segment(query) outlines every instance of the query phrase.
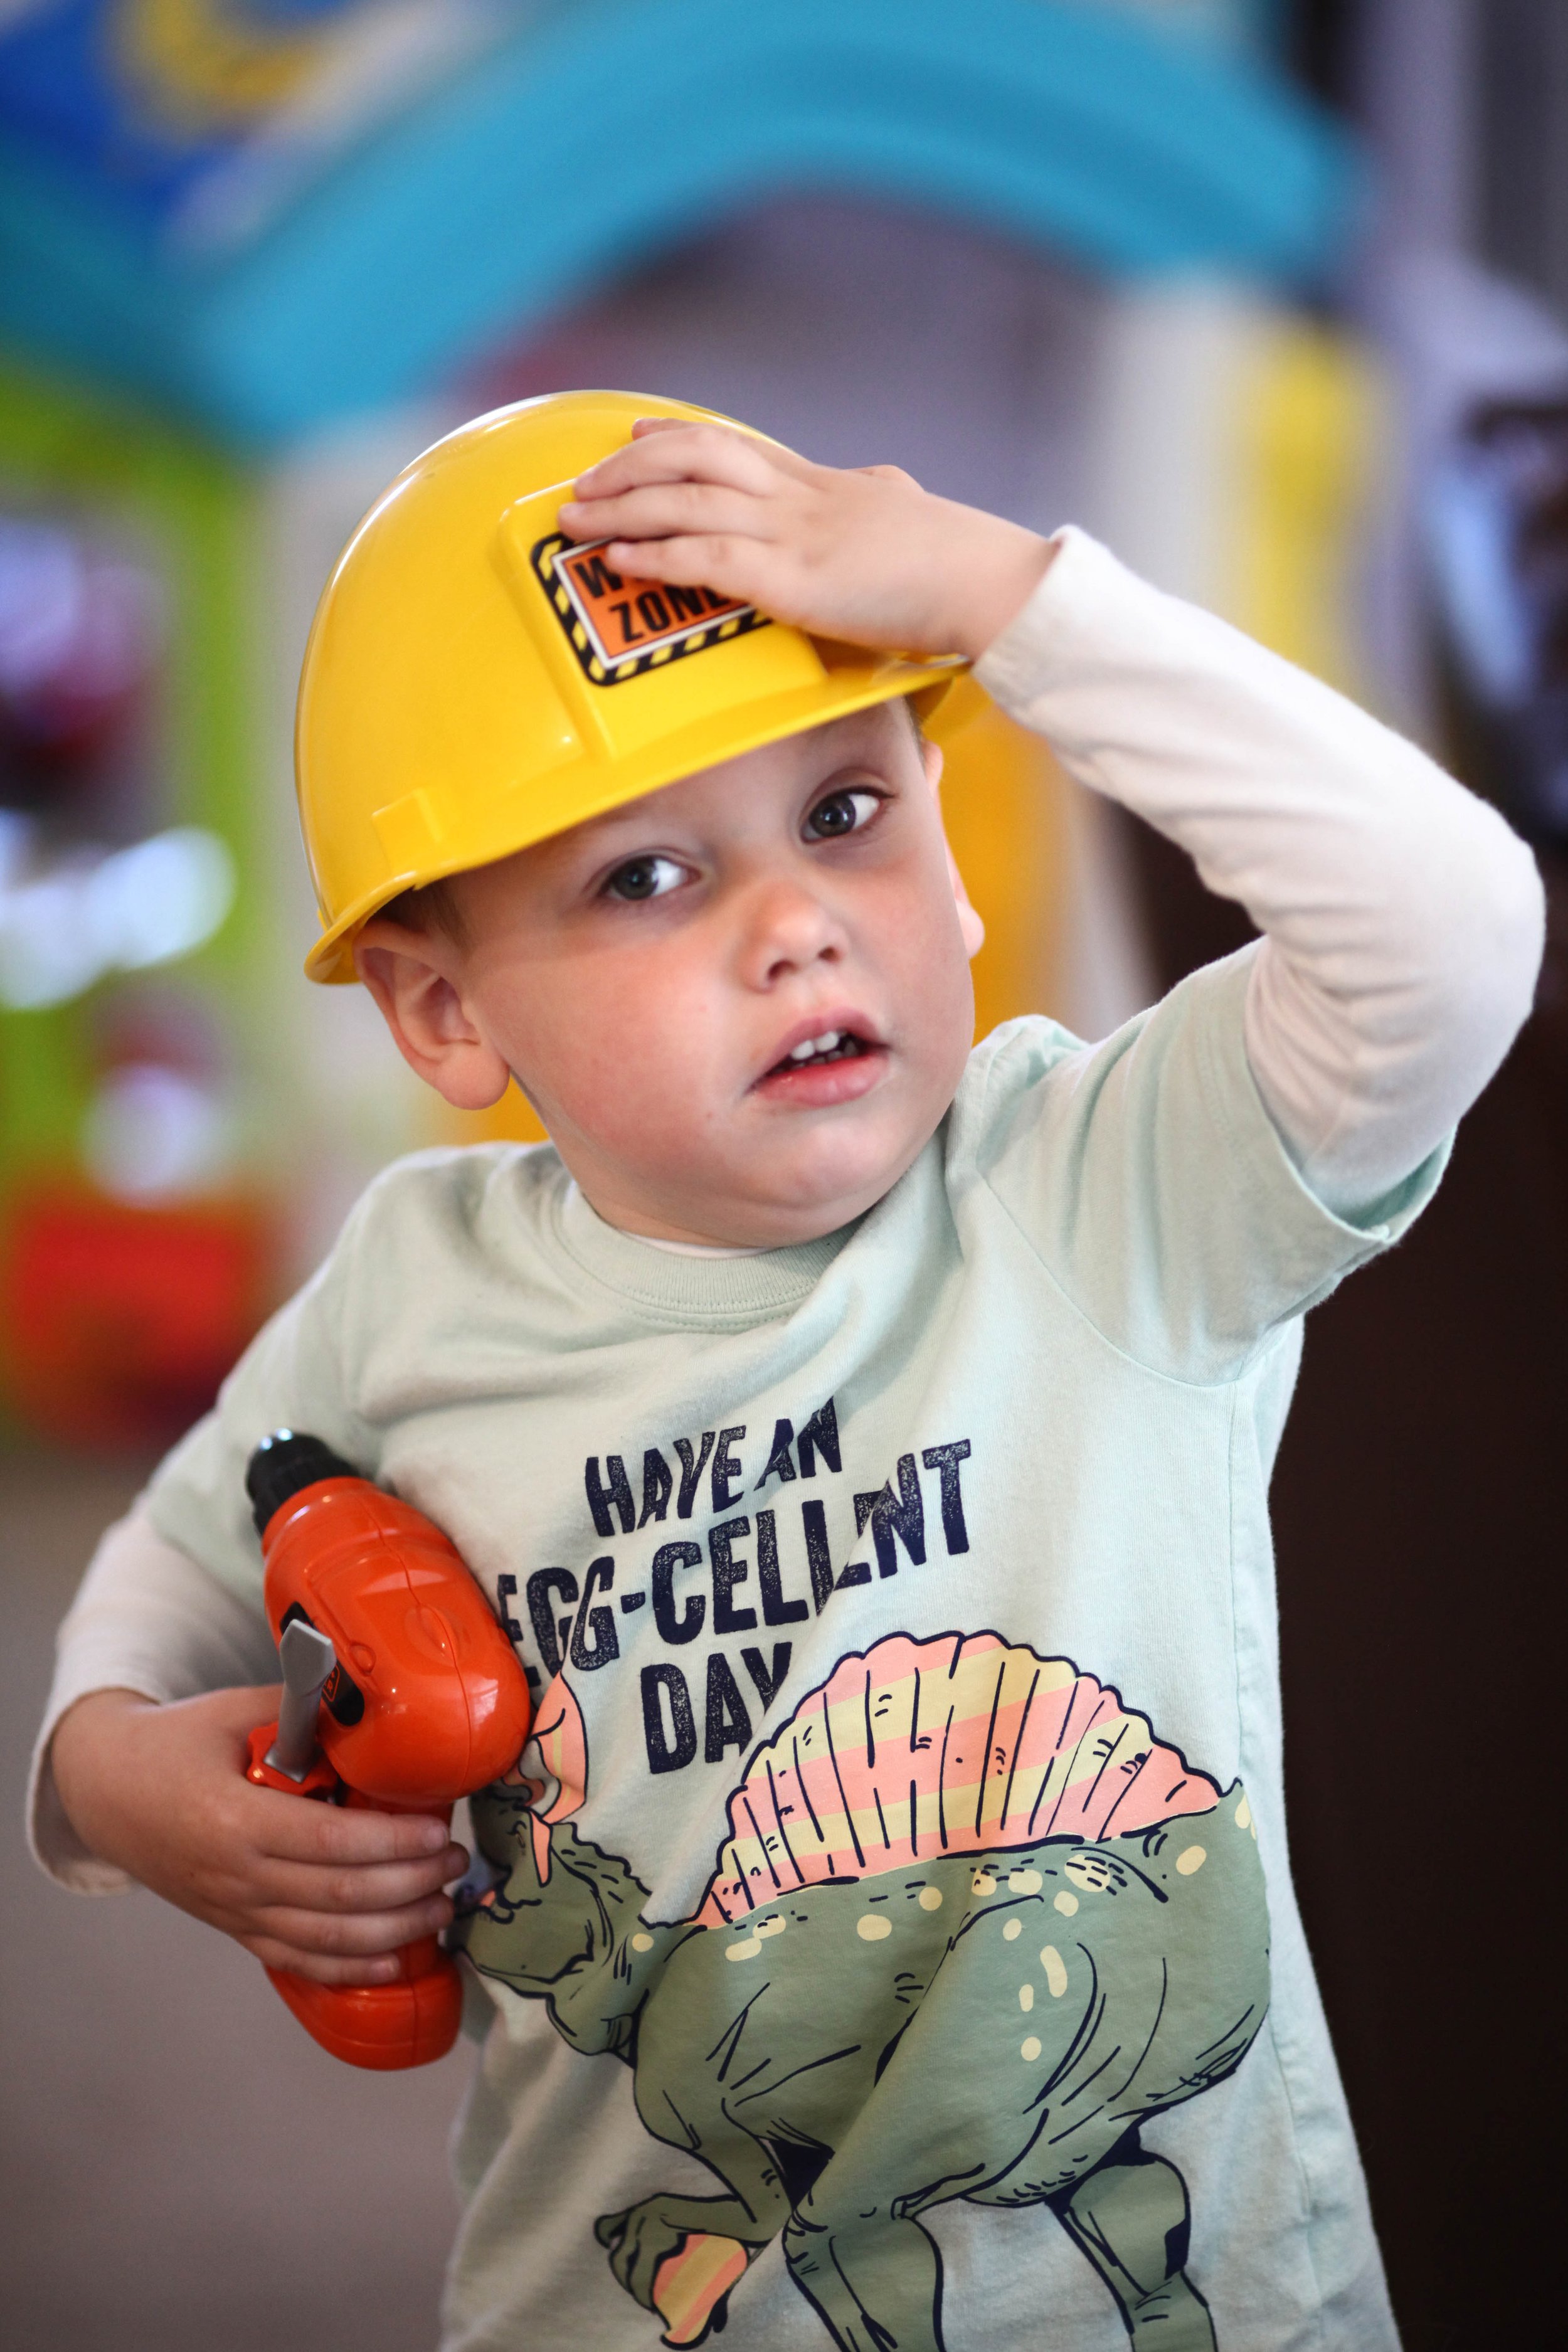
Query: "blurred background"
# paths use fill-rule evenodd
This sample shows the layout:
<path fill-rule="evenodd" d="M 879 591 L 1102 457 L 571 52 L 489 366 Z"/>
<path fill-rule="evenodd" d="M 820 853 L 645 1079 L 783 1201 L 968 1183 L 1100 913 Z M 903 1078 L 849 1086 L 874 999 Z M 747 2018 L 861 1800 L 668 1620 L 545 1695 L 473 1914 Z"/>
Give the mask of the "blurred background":
<path fill-rule="evenodd" d="M 1154 580 L 1220 611 L 1429 744 L 1538 846 L 1554 909 L 1539 1013 L 1464 1133 L 1442 1194 L 1408 1244 L 1317 1313 L 1276 1488 L 1295 1866 L 1410 2352 L 1544 2340 L 1556 2290 L 1555 2105 L 1542 2075 L 1557 2015 L 1533 1811 L 1558 1780 L 1547 1601 L 1568 1515 L 1560 1347 L 1568 1321 L 1568 6 L 1542 0 L 0 0 L 0 1732 L 5 1752 L 0 2308 L 16 2342 L 165 2352 L 428 2348 L 453 2207 L 442 2152 L 466 2062 L 385 2080 L 336 2067 L 301 2036 L 244 1955 L 144 1896 L 74 1902 L 32 1872 L 18 1832 L 21 1783 L 58 1621 L 94 1542 L 385 1159 L 430 1141 L 531 1130 L 521 1099 L 465 1123 L 418 1093 L 358 991 L 310 989 L 299 968 L 315 925 L 291 809 L 291 691 L 314 599 L 351 526 L 402 462 L 479 408 L 570 384 L 613 384 L 709 402 L 833 462 L 899 461 L 934 488 L 1043 528 L 1077 519 Z M 1068 786 L 1041 748 L 987 716 L 954 748 L 950 826 L 990 938 L 979 969 L 980 1025 L 1038 1008 L 1096 1037 L 1247 930 L 1152 834 Z"/>

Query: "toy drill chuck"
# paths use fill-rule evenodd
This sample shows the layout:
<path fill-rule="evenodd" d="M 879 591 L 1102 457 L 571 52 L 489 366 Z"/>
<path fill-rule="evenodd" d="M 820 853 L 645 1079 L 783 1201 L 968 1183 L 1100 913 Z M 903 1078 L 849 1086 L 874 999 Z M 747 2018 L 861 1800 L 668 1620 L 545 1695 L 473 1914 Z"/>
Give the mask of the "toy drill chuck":
<path fill-rule="evenodd" d="M 251 1733 L 247 1773 L 253 1781 L 289 1794 L 394 1811 L 423 1811 L 447 1822 L 455 1800 L 482 1787 L 513 1765 L 528 1735 L 531 1708 L 525 1676 L 479 1587 L 449 1539 L 422 1514 L 363 1479 L 317 1438 L 280 1430 L 256 1448 L 246 1476 L 265 1559 L 264 1602 L 280 1655 L 285 1689 L 279 1719 Z M 329 1987 L 283 1970 L 266 1971 L 300 2021 L 331 2054 L 360 2066 L 385 2071 L 429 2063 L 449 2051 L 460 2025 L 461 1989 L 456 1965 L 431 1936 L 403 1948 L 397 1981 L 369 1987 Z"/>

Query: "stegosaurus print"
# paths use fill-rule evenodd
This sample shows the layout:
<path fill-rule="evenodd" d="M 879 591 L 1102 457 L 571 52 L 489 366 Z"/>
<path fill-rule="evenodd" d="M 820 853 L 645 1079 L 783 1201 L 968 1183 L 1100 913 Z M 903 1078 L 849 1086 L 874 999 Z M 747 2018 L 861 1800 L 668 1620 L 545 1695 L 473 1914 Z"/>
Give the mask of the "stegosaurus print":
<path fill-rule="evenodd" d="M 665 2325 L 667 2345 L 694 2345 L 724 2319 L 728 2296 L 755 2255 L 780 2232 L 790 2273 L 843 2352 L 941 2352 L 942 2261 L 921 2215 L 953 2199 L 1001 2208 L 1046 2203 L 1111 2291 L 1132 2342 L 1173 2352 L 1211 2352 L 1216 2341 L 1205 2301 L 1186 2274 L 1189 2203 L 1180 2172 L 1140 2142 L 1143 2124 L 1233 2074 L 1259 2030 L 1268 2000 L 1268 1916 L 1249 1807 L 1239 1782 L 1222 1794 L 1092 1676 L 988 1633 L 886 1640 L 840 1664 L 752 1758 L 729 1804 L 729 1832 L 705 1896 L 689 1918 L 659 1923 L 628 1864 L 580 1837 L 569 1822 L 588 1784 L 583 1726 L 566 1676 L 546 1696 L 527 1780 L 475 1800 L 478 1842 L 504 1878 L 463 1921 L 458 1934 L 477 1969 L 547 2004 L 557 2031 L 582 2053 L 618 2053 L 633 2065 L 637 2112 L 654 2137 L 694 2154 L 717 2176 L 721 2195 L 656 2195 L 596 2224 L 616 2279 Z"/>

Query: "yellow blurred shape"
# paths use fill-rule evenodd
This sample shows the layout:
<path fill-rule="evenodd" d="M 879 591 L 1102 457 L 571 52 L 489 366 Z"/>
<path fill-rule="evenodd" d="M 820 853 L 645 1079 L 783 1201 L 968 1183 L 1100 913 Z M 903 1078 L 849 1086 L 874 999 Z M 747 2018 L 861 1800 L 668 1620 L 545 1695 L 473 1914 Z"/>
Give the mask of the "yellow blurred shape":
<path fill-rule="evenodd" d="M 218 0 L 123 0 L 111 20 L 111 36 L 120 64 L 150 112 L 192 137 L 256 119 L 293 99 L 343 28 L 341 16 L 321 27 L 250 19 Z"/>
<path fill-rule="evenodd" d="M 535 1143 L 547 1139 L 545 1129 L 514 1079 L 500 1101 L 483 1111 L 464 1112 L 437 1101 L 437 1139 L 441 1143 L 466 1145 L 500 1140 Z"/>
<path fill-rule="evenodd" d="M 947 750 L 942 797 L 948 836 L 970 895 L 986 927 L 986 941 L 973 965 L 977 1039 L 1012 1016 L 1047 1009 L 1058 996 L 1060 919 L 1065 877 L 1064 781 L 1047 745 L 987 702 Z"/>
<path fill-rule="evenodd" d="M 1384 439 L 1382 384 L 1365 352 L 1347 336 L 1303 319 L 1277 319 L 1257 342 L 1240 373 L 1237 532 L 1234 584 L 1226 603 L 1228 616 L 1264 645 L 1345 692 L 1364 690 L 1364 676 L 1352 628 L 1356 602 L 1352 569 Z"/>

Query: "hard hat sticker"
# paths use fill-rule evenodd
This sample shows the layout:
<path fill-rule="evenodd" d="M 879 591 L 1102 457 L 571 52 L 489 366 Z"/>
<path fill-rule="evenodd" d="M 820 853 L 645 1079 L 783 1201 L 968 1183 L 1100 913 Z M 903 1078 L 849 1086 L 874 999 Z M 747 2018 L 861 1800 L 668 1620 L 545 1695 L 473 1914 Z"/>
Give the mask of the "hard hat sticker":
<path fill-rule="evenodd" d="M 752 606 L 708 589 L 653 582 L 618 572 L 604 560 L 605 541 L 580 544 L 556 533 L 539 541 L 531 550 L 531 562 L 584 674 L 596 685 L 611 686 L 768 625 L 767 617 Z"/>

